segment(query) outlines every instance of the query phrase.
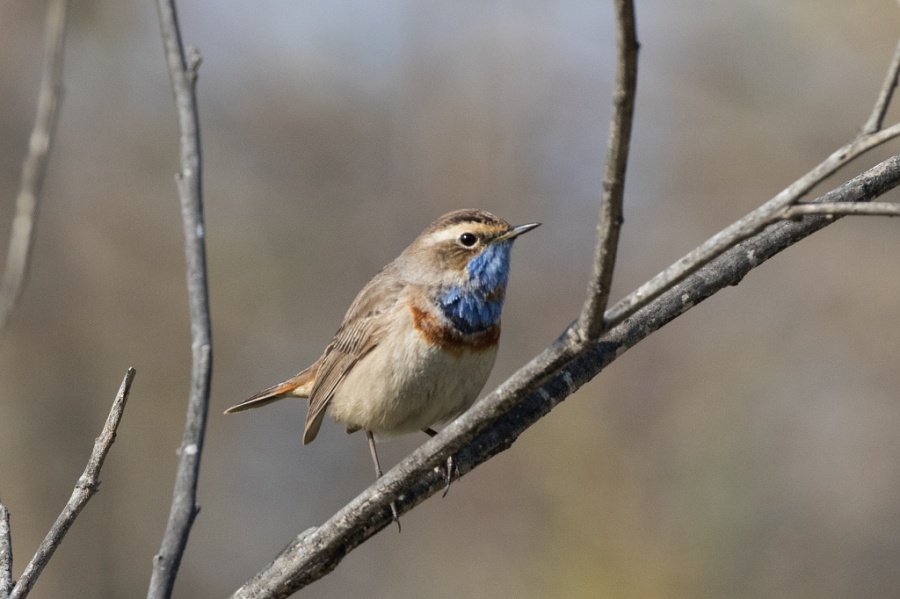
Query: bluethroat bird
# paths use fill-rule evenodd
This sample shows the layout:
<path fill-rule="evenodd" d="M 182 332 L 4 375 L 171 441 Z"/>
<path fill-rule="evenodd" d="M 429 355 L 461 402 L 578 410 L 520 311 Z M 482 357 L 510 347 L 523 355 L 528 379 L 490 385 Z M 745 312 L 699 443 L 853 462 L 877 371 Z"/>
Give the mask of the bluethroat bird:
<path fill-rule="evenodd" d="M 432 426 L 456 418 L 471 406 L 485 384 L 495 360 L 500 332 L 500 320 L 509 271 L 510 251 L 515 238 L 539 226 L 538 222 L 515 226 L 484 210 L 463 209 L 446 214 L 427 227 L 398 257 L 382 269 L 357 295 L 332 341 L 313 364 L 290 379 L 262 391 L 225 411 L 231 413 L 262 406 L 285 397 L 308 398 L 308 408 L 302 440 L 305 445 L 315 440 L 326 411 L 350 432 L 365 431 L 378 478 L 382 475 L 374 440 L 419 431 L 435 436 Z M 448 488 L 452 477 L 452 456 L 447 463 L 446 477 Z M 397 520 L 396 506 L 392 503 L 392 513 Z"/>

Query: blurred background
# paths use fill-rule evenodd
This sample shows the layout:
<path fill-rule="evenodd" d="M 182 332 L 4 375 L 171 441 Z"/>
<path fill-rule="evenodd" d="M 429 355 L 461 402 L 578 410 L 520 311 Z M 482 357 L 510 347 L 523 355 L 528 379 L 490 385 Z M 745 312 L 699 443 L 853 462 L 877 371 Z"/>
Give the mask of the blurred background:
<path fill-rule="evenodd" d="M 514 223 L 541 221 L 545 225 L 516 244 L 499 357 L 487 391 L 553 340 L 578 315 L 590 267 L 614 68 L 612 2 L 532 1 L 309 1 L 181 2 L 184 39 L 203 53 L 199 88 L 215 363 L 212 403 L 200 488 L 200 511 L 177 584 L 177 598 L 225 597 L 264 565 L 298 532 L 321 523 L 371 483 L 366 439 L 329 422 L 312 446 L 300 446 L 304 404 L 287 402 L 237 416 L 221 416 L 222 409 L 300 370 L 319 356 L 359 288 L 439 214 L 461 207 L 488 208 Z M 332 598 L 571 597 L 900 597 L 900 221 L 859 217 L 843 220 L 771 261 L 634 348 L 500 455 L 404 517 L 402 533 L 386 529 L 299 596 Z M 30 279 L 0 347 L 0 496 L 11 512 L 17 577 L 71 493 L 128 365 L 138 370 L 127 411 L 102 475 L 103 484 L 37 583 L 32 598 L 105 598 L 143 597 L 167 517 L 188 392 L 190 353 L 180 216 L 173 176 L 178 171 L 178 132 L 153 4 L 148 1 L 72 2 L 66 52 L 66 89 L 40 213 Z M 786 186 L 856 133 L 871 109 L 900 30 L 897 3 L 836 0 L 753 0 L 681 2 L 639 0 L 637 10 L 642 62 L 622 240 L 613 296 L 617 299 Z M 40 79 L 44 2 L 3 0 L 0 7 L 0 245 L 5 248 Z M 392 466 L 425 440 L 414 435 L 382 446 L 382 459 Z M 896 141 L 844 170 L 828 184 L 837 184 L 898 150 Z"/>

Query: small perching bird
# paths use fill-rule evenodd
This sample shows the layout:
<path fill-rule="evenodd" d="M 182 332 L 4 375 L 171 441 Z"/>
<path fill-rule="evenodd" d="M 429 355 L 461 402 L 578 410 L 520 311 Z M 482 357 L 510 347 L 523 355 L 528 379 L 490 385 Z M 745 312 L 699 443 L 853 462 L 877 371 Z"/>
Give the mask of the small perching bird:
<path fill-rule="evenodd" d="M 290 379 L 266 389 L 225 411 L 231 413 L 262 406 L 285 397 L 308 398 L 308 410 L 302 439 L 304 444 L 314 441 L 326 411 L 350 432 L 365 430 L 378 478 L 382 475 L 374 440 L 422 430 L 434 436 L 433 426 L 459 416 L 473 404 L 489 376 L 496 357 L 512 244 L 516 237 L 539 226 L 540 222 L 514 226 L 485 210 L 465 209 L 446 214 L 427 227 L 398 257 L 382 269 L 357 295 L 331 343 L 313 364 Z M 452 458 L 446 472 L 448 486 L 452 475 Z"/>

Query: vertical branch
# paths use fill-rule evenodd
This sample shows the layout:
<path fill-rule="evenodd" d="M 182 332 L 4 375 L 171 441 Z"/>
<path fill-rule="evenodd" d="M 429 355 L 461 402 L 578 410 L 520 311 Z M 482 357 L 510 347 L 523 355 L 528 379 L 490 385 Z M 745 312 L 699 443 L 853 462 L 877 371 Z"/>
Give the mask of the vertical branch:
<path fill-rule="evenodd" d="M 187 280 L 192 338 L 192 365 L 191 386 L 183 440 L 179 449 L 179 460 L 170 513 L 159 553 L 155 556 L 147 598 L 161 599 L 170 597 L 192 525 L 199 508 L 196 503 L 198 478 L 208 411 L 212 357 L 205 246 L 205 227 L 203 217 L 200 134 L 196 95 L 197 70 L 200 63 L 199 53 L 191 47 L 187 58 L 182 43 L 174 0 L 156 0 L 166 60 L 178 115 L 180 133 L 181 172 L 176 178 L 180 198 L 185 242 Z"/>
<path fill-rule="evenodd" d="M 583 340 L 595 340 L 604 329 L 603 315 L 608 304 L 614 269 L 620 229 L 623 218 L 622 209 L 625 179 L 636 96 L 638 45 L 636 34 L 634 9 L 632 0 L 615 0 L 617 31 L 617 70 L 606 162 L 598 223 L 593 273 L 589 282 L 588 293 L 579 321 L 579 329 Z"/>
<path fill-rule="evenodd" d="M 29 149 L 22 168 L 20 188 L 16 200 L 16 205 L 2 282 L 0 282 L 0 334 L 4 331 L 10 315 L 17 304 L 29 266 L 36 218 L 41 190 L 44 179 L 62 91 L 63 60 L 67 5 L 67 0 L 53 0 L 49 5 L 45 29 L 44 62 L 35 121 L 29 141 Z"/>
<path fill-rule="evenodd" d="M 70 499 L 42 542 L 34 556 L 13 588 L 9 599 L 22 599 L 28 595 L 37 579 L 81 511 L 90 499 L 98 490 L 100 482 L 99 476 L 102 466 L 116 436 L 116 431 L 122 418 L 132 382 L 136 373 L 135 368 L 129 368 L 122 382 L 100 436 L 96 438 L 93 450 L 83 473 L 77 482 Z"/>
<path fill-rule="evenodd" d="M 11 536 L 9 524 L 9 513 L 6 507 L 0 501 L 0 599 L 8 599 L 10 593 L 13 587 L 13 577 L 12 572 L 13 560 Z"/>

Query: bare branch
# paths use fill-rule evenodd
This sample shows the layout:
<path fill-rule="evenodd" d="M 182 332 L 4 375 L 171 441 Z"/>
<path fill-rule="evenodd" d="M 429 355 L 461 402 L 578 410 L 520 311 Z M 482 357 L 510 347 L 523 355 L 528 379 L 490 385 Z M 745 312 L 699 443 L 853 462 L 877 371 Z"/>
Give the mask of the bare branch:
<path fill-rule="evenodd" d="M 0 500 L 0 599 L 8 599 L 10 593 L 14 585 L 12 568 L 13 566 L 13 560 L 11 536 L 9 522 L 9 513 L 4 504 Z"/>
<path fill-rule="evenodd" d="M 861 215 L 895 217 L 900 216 L 900 204 L 885 202 L 871 203 L 858 203 L 842 204 L 838 203 L 816 204 L 801 204 L 789 207 L 783 212 L 783 218 L 796 218 L 806 215 L 823 215 L 828 216 Z"/>
<path fill-rule="evenodd" d="M 900 123 L 869 135 L 864 135 L 843 146 L 806 174 L 760 207 L 721 231 L 647 282 L 611 308 L 604 317 L 610 327 L 631 316 L 654 299 L 717 256 L 738 243 L 751 237 L 782 218 L 785 209 L 799 200 L 811 189 L 842 167 L 867 151 L 900 135 Z"/>
<path fill-rule="evenodd" d="M 79 479 L 67 504 L 40 545 L 36 553 L 13 588 L 10 599 L 22 599 L 28 595 L 44 567 L 50 559 L 78 515 L 90 499 L 98 490 L 100 482 L 99 475 L 105 459 L 116 436 L 116 431 L 122 417 L 133 379 L 136 373 L 135 368 L 129 368 L 121 384 L 108 417 L 100 435 L 95 441 L 94 447 L 85 470 Z"/>
<path fill-rule="evenodd" d="M 725 287 L 737 285 L 748 273 L 778 253 L 835 221 L 818 215 L 798 221 L 782 221 L 707 262 L 696 272 L 652 301 L 634 316 L 605 331 L 594 344 L 583 345 L 572 324 L 550 347 L 381 478 L 321 526 L 302 533 L 266 567 L 232 595 L 232 599 L 284 598 L 332 571 L 346 554 L 393 521 L 389 506 L 393 500 L 402 514 L 443 488 L 444 480 L 441 468 L 447 455 L 454 455 L 461 475 L 511 446 L 519 435 L 636 343 Z M 900 155 L 887 160 L 820 198 L 821 203 L 869 201 L 900 185 Z"/>
<path fill-rule="evenodd" d="M 42 186 L 44 180 L 62 92 L 64 42 L 67 10 L 67 0 L 55 0 L 49 4 L 45 28 L 44 63 L 35 121 L 29 141 L 29 149 L 22 168 L 20 188 L 18 193 L 3 278 L 0 284 L 0 334 L 4 331 L 9 318 L 17 303 L 28 271 L 33 243 L 35 223 Z"/>
<path fill-rule="evenodd" d="M 891 101 L 898 82 L 898 75 L 900 75 L 900 42 L 898 42 L 883 84 L 872 112 L 865 124 L 862 130 L 861 134 L 866 135 L 874 133 L 882 128 L 883 122 Z"/>
<path fill-rule="evenodd" d="M 864 131 L 766 203 L 729 226 L 616 304 L 601 318 L 596 315 L 597 305 L 606 303 L 609 291 L 603 289 L 603 277 L 611 276 L 615 245 L 619 223 L 615 220 L 614 231 L 605 232 L 604 218 L 621 209 L 621 192 L 605 187 L 600 227 L 593 282 L 581 317 L 566 329 L 554 343 L 478 403 L 382 477 L 320 527 L 304 531 L 267 566 L 232 595 L 233 599 L 286 597 L 333 570 L 345 555 L 393 521 L 392 505 L 403 514 L 444 486 L 443 463 L 448 455 L 454 456 L 460 475 L 511 446 L 517 436 L 636 343 L 726 286 L 737 285 L 747 273 L 783 250 L 841 217 L 834 204 L 870 202 L 900 184 L 900 155 L 888 159 L 813 202 L 831 208 L 825 216 L 813 214 L 801 219 L 784 220 L 788 210 L 823 180 L 866 151 L 900 135 L 900 123 L 882 131 Z M 624 177 L 627 141 L 617 143 L 611 131 L 610 152 L 621 151 L 621 163 L 611 158 L 607 165 L 618 164 Z M 883 115 L 895 84 L 886 82 L 873 113 Z M 589 329 L 602 332 L 597 340 L 584 335 Z M 896 81 L 895 59 L 888 80 Z M 618 0 L 619 10 L 630 8 Z M 620 27 L 625 22 L 620 12 Z"/>
<path fill-rule="evenodd" d="M 186 57 L 182 43 L 174 0 L 156 0 L 163 43 L 181 131 L 181 172 L 176 178 L 180 198 L 185 242 L 186 264 L 192 338 L 192 366 L 191 387 L 184 433 L 179 452 L 179 461 L 169 518 L 159 553 L 155 556 L 147 598 L 162 599 L 170 597 L 192 525 L 199 509 L 196 503 L 198 481 L 208 410 L 212 361 L 212 347 L 209 308 L 202 195 L 201 144 L 196 95 L 197 72 L 200 62 L 199 53 L 191 47 Z"/>
<path fill-rule="evenodd" d="M 606 163 L 598 222 L 593 274 L 589 282 L 588 295 L 579 320 L 581 334 L 588 340 L 597 339 L 604 327 L 603 315 L 608 304 L 615 265 L 620 229 L 623 219 L 623 201 L 626 169 L 628 159 L 636 93 L 638 54 L 639 46 L 636 35 L 634 8 L 632 0 L 616 0 L 617 46 L 617 71 Z"/>

